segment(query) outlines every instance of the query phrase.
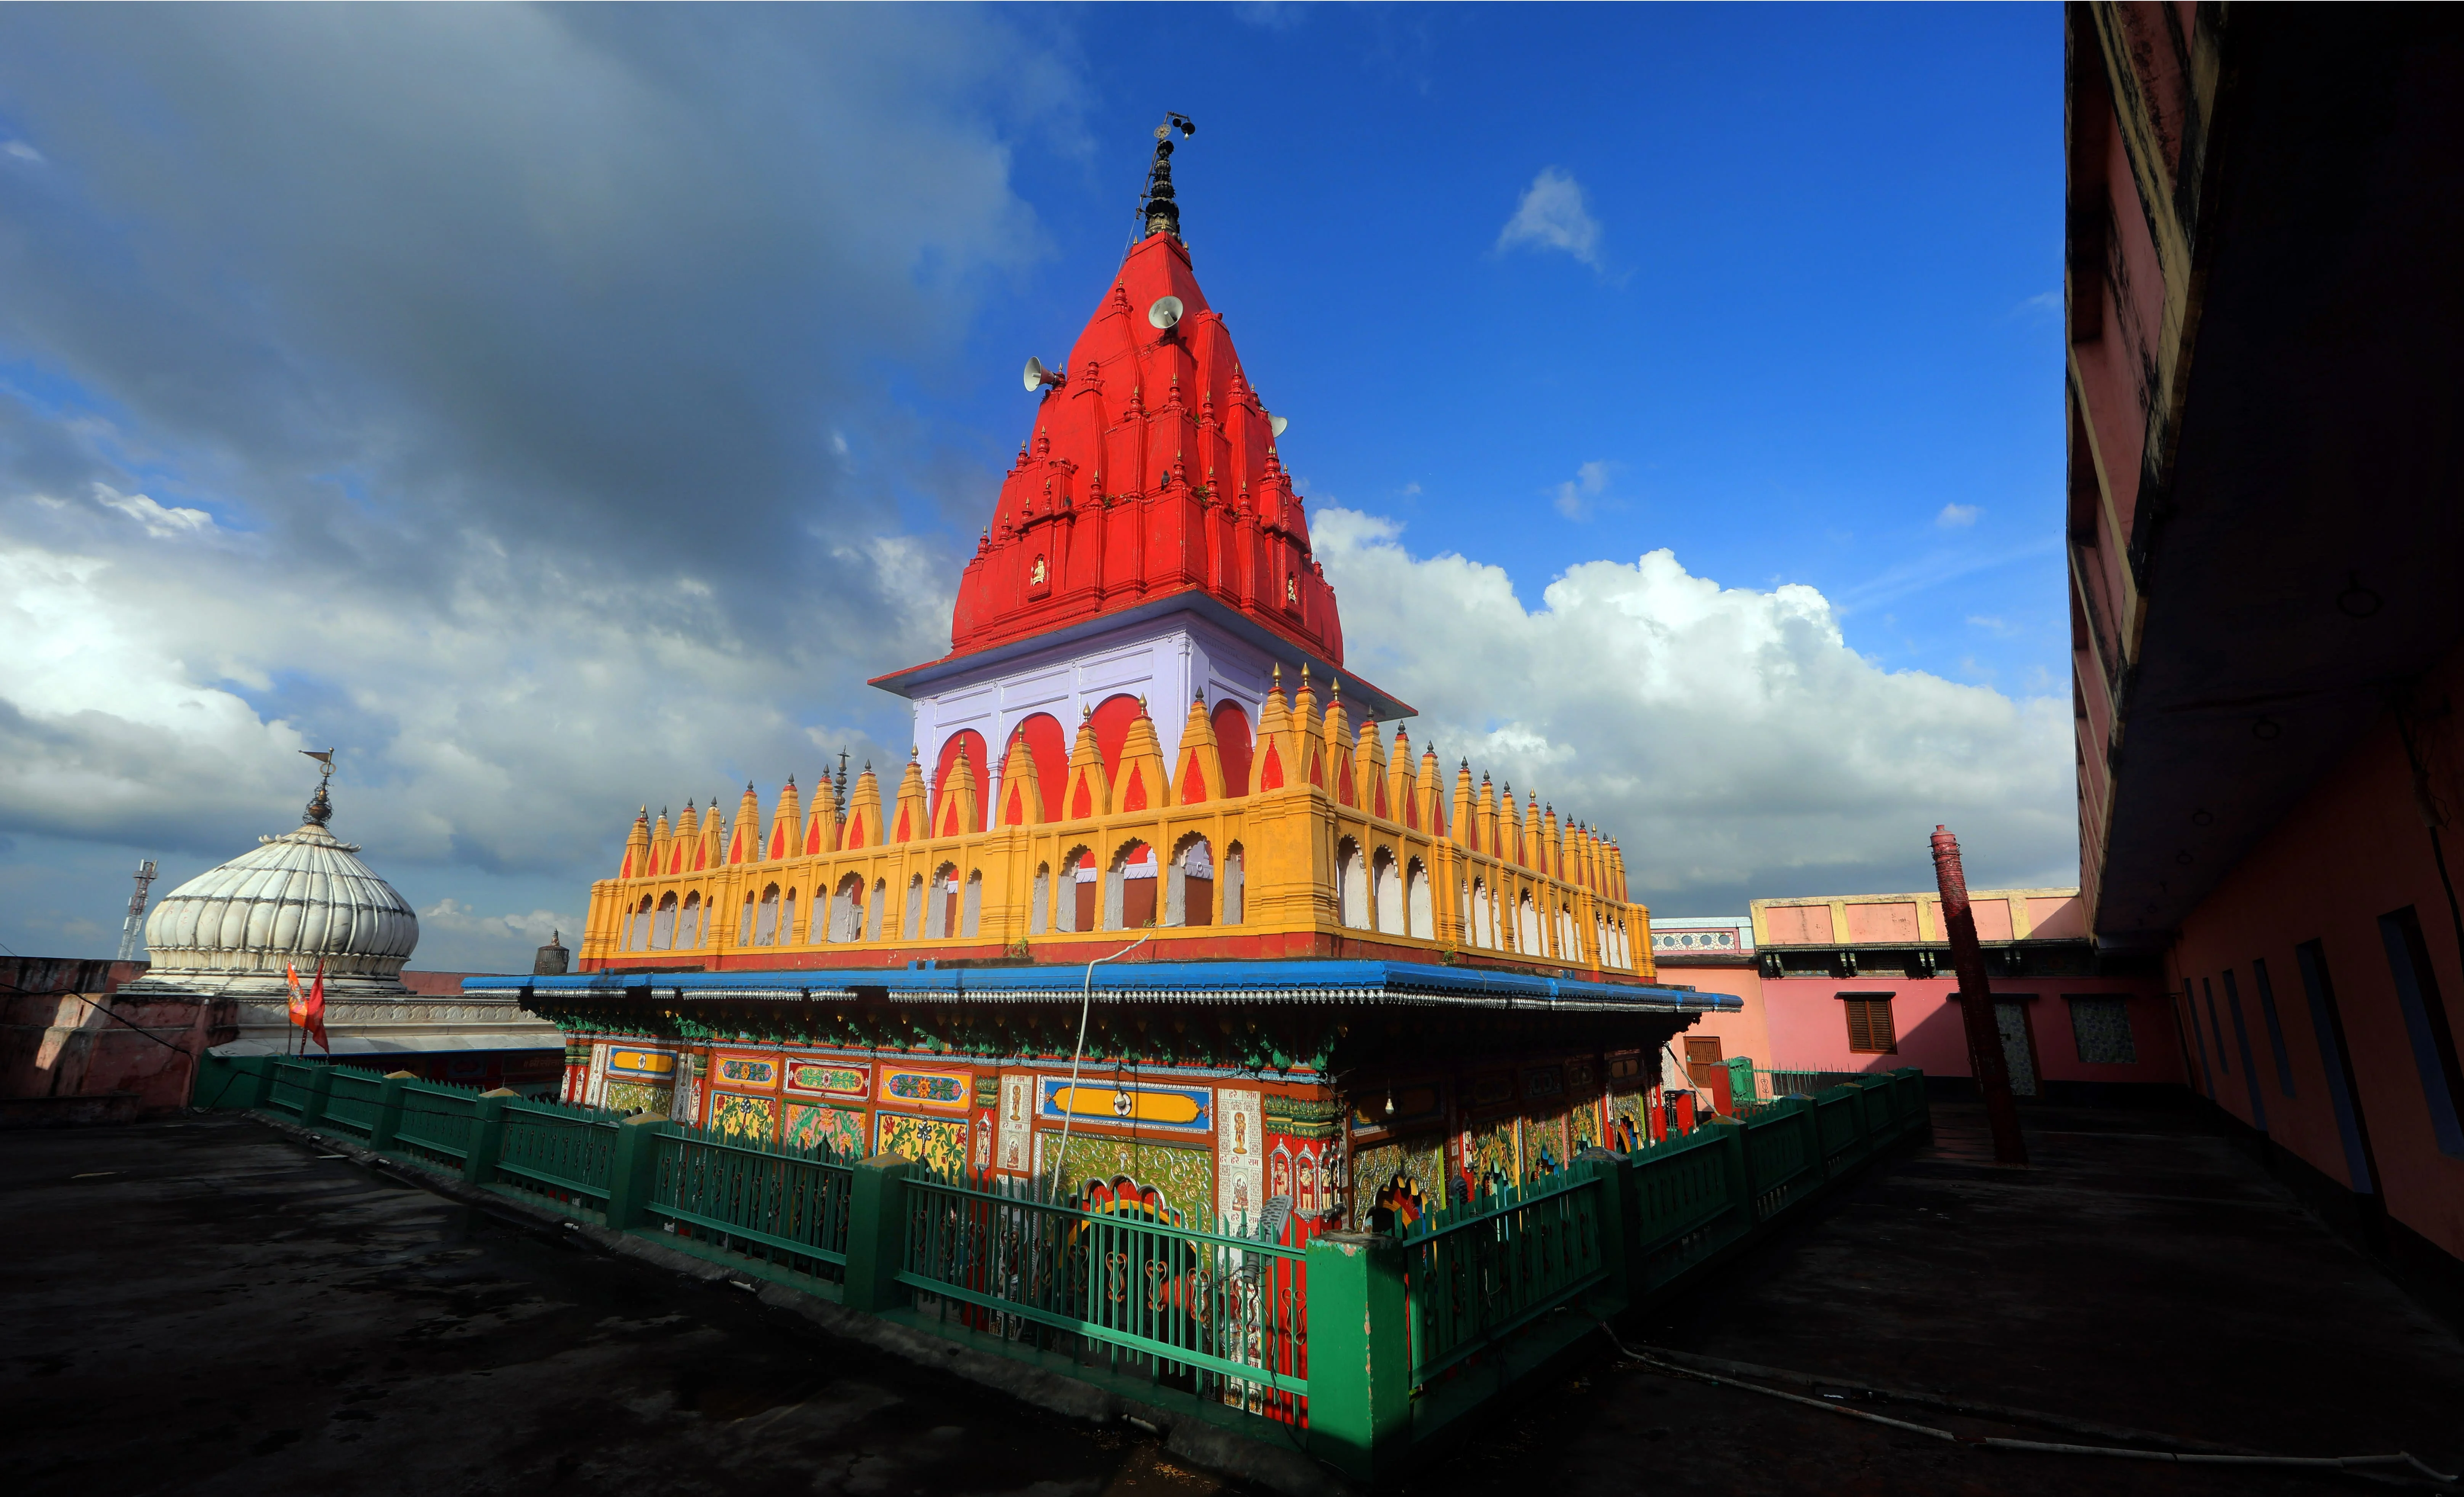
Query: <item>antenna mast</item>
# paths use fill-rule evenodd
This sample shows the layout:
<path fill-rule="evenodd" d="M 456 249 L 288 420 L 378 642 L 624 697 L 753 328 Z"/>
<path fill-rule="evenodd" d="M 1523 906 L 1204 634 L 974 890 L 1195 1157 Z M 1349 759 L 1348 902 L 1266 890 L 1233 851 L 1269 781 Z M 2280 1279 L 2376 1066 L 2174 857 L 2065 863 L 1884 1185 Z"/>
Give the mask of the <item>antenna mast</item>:
<path fill-rule="evenodd" d="M 137 959 L 142 940 L 150 885 L 157 876 L 157 866 L 154 860 L 148 859 L 142 862 L 135 873 L 135 886 L 129 905 L 116 959 L 120 961 L 133 961 Z"/>

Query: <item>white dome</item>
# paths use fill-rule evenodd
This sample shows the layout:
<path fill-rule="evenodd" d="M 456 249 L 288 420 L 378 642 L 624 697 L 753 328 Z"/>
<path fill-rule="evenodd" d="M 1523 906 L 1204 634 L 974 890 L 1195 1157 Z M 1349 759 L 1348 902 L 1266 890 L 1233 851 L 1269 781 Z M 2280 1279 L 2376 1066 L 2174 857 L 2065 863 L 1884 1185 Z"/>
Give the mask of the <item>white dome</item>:
<path fill-rule="evenodd" d="M 416 914 L 396 891 L 353 855 L 359 848 L 340 842 L 314 820 L 191 880 L 162 899 L 145 923 L 151 964 L 143 983 L 237 995 L 284 991 L 286 968 L 296 966 L 304 984 L 322 963 L 329 993 L 353 996 L 404 992 L 397 976 L 417 946 Z"/>

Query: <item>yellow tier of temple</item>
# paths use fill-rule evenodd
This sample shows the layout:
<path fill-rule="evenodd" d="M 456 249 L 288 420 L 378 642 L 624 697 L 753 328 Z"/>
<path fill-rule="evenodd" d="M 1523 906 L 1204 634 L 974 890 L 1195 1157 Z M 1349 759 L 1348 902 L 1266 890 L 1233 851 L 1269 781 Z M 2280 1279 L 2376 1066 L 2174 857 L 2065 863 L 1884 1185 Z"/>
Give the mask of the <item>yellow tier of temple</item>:
<path fill-rule="evenodd" d="M 806 811 L 791 780 L 765 821 L 750 785 L 732 822 L 717 813 L 636 819 L 619 877 L 594 883 L 581 959 L 583 971 L 899 966 L 912 959 L 1016 957 L 1065 962 L 1124 932 L 1151 934 L 1155 959 L 1352 957 L 1548 966 L 1612 978 L 1652 978 L 1647 909 L 1629 900 L 1621 853 L 1613 842 L 1533 804 L 1525 808 L 1460 766 L 1448 796 L 1435 754 L 1414 755 L 1402 729 L 1388 742 L 1373 720 L 1353 728 L 1339 697 L 1321 707 L 1306 675 L 1288 703 L 1279 680 L 1261 708 L 1246 765 L 1228 776 L 1205 702 L 1193 701 L 1171 766 L 1143 705 L 1108 763 L 1092 722 L 1081 722 L 1059 796 L 1045 794 L 1028 743 L 1014 739 L 1002 760 L 998 808 L 983 808 L 973 765 L 958 758 L 934 796 L 912 760 L 888 808 L 869 767 L 840 807 L 826 779 Z"/>

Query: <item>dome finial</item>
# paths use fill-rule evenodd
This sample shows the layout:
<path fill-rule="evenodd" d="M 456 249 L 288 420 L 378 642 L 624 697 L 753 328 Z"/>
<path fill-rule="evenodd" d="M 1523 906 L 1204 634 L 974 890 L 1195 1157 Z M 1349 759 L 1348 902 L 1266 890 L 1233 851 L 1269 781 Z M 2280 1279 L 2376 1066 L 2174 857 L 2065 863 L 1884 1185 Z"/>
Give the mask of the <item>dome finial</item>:
<path fill-rule="evenodd" d="M 324 751 L 298 750 L 304 756 L 319 761 L 320 767 L 319 782 L 305 809 L 303 824 L 323 827 L 329 822 L 333 809 L 326 784 L 334 771 L 333 757 L 337 750 L 330 748 Z"/>

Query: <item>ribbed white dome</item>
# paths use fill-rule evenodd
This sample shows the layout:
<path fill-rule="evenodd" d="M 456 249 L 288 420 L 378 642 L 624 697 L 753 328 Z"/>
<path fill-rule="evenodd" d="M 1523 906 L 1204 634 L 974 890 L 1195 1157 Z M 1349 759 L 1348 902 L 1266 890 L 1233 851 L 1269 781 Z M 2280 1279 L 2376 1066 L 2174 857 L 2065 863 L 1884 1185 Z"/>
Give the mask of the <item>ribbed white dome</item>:
<path fill-rule="evenodd" d="M 160 901 L 145 924 L 151 965 L 143 983 L 241 995 L 282 991 L 287 968 L 295 964 L 304 984 L 321 962 L 330 993 L 356 995 L 403 992 L 398 976 L 419 938 L 415 913 L 395 890 L 353 855 L 359 848 L 341 842 L 312 821 L 186 883 Z"/>

